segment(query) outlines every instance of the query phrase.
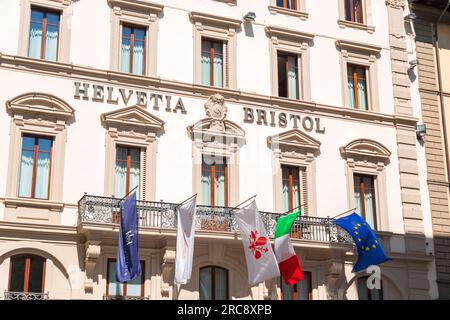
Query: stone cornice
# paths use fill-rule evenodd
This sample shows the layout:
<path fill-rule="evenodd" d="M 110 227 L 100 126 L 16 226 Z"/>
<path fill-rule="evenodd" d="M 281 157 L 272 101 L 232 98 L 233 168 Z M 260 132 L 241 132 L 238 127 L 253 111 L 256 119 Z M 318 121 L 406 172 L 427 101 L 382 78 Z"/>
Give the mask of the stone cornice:
<path fill-rule="evenodd" d="M 378 46 L 363 43 L 345 40 L 336 40 L 336 44 L 339 48 L 348 50 L 353 51 L 364 51 L 371 54 L 378 54 L 381 50 L 382 48 Z"/>
<path fill-rule="evenodd" d="M 266 26 L 265 30 L 271 37 L 284 38 L 289 38 L 294 39 L 300 42 L 307 42 L 312 41 L 315 35 L 310 33 L 301 32 L 296 30 L 284 28 L 276 26 Z"/>
<path fill-rule="evenodd" d="M 77 79 L 108 84 L 139 87 L 145 90 L 158 90 L 169 93 L 207 99 L 215 93 L 220 93 L 229 102 L 249 106 L 270 108 L 282 111 L 299 112 L 306 114 L 360 122 L 375 123 L 379 125 L 393 126 L 400 121 L 410 128 L 415 130 L 418 120 L 417 118 L 366 111 L 359 111 L 348 108 L 318 104 L 313 102 L 301 101 L 272 96 L 258 94 L 237 90 L 212 87 L 162 79 L 158 77 L 141 76 L 75 65 L 66 63 L 45 61 L 19 56 L 7 55 L 0 53 L 0 68 L 32 72 L 73 80 Z"/>
<path fill-rule="evenodd" d="M 198 23 L 210 25 L 218 24 L 221 25 L 225 25 L 231 28 L 235 29 L 239 28 L 242 23 L 242 21 L 240 20 L 219 16 L 208 14 L 197 12 L 191 12 L 190 11 L 189 16 L 194 23 Z"/>
<path fill-rule="evenodd" d="M 114 7 L 120 7 L 120 8 L 124 7 L 136 9 L 142 11 L 148 11 L 153 13 L 158 14 L 163 11 L 164 6 L 156 3 L 146 2 L 148 1 L 134 0 L 108 0 L 108 4 L 112 5 Z"/>
<path fill-rule="evenodd" d="M 55 241 L 79 241 L 79 236 L 77 232 L 77 228 L 74 226 L 69 226 L 46 224 L 30 223 L 16 222 L 4 221 L 0 221 L 0 234 L 2 234 L 2 238 L 7 238 L 12 237 L 19 238 L 23 236 L 25 238 L 31 238 L 35 236 L 41 238 L 45 235 L 49 240 L 52 239 Z"/>

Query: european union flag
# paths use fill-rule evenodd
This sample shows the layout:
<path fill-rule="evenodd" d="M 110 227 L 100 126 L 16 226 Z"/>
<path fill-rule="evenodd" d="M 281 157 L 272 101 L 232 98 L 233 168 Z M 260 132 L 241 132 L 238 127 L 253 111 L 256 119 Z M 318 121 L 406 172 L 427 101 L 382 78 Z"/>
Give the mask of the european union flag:
<path fill-rule="evenodd" d="M 141 270 L 138 247 L 138 230 L 136 208 L 136 193 L 134 192 L 122 202 L 120 206 L 120 219 L 119 236 L 116 268 L 116 280 L 119 282 L 125 282 L 130 281 L 141 274 Z"/>
<path fill-rule="evenodd" d="M 378 265 L 390 259 L 390 258 L 386 256 L 382 247 L 374 232 L 367 222 L 355 212 L 352 214 L 336 220 L 336 224 L 346 230 L 352 237 L 356 245 L 358 253 L 358 260 L 354 266 L 353 272 L 357 272 L 363 270 L 372 265 Z"/>

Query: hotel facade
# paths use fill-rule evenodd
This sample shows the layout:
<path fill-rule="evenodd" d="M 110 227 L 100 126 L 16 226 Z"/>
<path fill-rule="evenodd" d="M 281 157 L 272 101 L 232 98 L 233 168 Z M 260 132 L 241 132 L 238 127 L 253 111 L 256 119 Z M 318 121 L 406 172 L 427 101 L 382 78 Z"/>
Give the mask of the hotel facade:
<path fill-rule="evenodd" d="M 427 138 L 421 139 L 415 131 L 423 116 L 417 71 L 409 62 L 417 59 L 407 2 L 402 0 L 263 0 L 151 0 L 5 0 L 0 3 L 0 124 L 0 297 L 11 299 L 437 299 L 438 294 L 426 154 Z M 232 209 L 255 194 L 259 212 L 272 238 L 277 216 L 301 206 L 301 214 L 290 235 L 304 272 L 304 280 L 288 288 L 278 278 L 249 288 L 243 247 Z M 348 234 L 336 226 L 333 217 L 354 207 L 375 230 L 390 261 L 380 265 L 381 281 L 379 289 L 367 289 L 368 272 L 351 273 L 358 255 Z M 135 187 L 138 196 L 139 240 L 142 275 L 128 284 L 117 284 L 115 274 L 120 199 Z M 197 193 L 197 211 L 193 274 L 190 284 L 178 286 L 173 283 L 176 235 L 176 205 Z"/>

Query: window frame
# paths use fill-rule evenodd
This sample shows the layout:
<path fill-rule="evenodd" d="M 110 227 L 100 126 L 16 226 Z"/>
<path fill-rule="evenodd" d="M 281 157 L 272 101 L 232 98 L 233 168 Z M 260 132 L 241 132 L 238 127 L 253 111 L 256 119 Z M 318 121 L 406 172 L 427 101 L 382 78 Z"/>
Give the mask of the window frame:
<path fill-rule="evenodd" d="M 365 5 L 363 0 L 344 0 L 345 18 L 346 21 L 348 21 L 356 23 L 365 24 L 365 15 L 364 13 L 365 9 Z M 355 1 L 359 1 L 360 4 L 358 12 L 359 15 L 358 19 L 355 19 L 355 14 L 354 10 L 352 10 L 351 10 L 350 14 L 350 20 L 347 19 L 348 15 L 347 8 L 347 2 L 349 7 L 351 4 L 351 9 L 354 9 L 354 5 Z"/>
<path fill-rule="evenodd" d="M 209 86 L 212 87 L 220 88 L 224 88 L 225 81 L 226 77 L 225 76 L 225 72 L 224 72 L 226 68 L 225 63 L 225 55 L 224 53 L 226 50 L 227 45 L 223 40 L 215 39 L 207 37 L 202 37 L 201 42 L 202 48 L 204 42 L 209 42 L 210 44 L 210 62 L 211 60 L 210 67 L 210 78 L 209 82 L 210 82 Z M 220 44 L 222 47 L 222 62 L 223 60 L 222 67 L 222 87 L 215 86 L 214 81 L 214 61 L 215 55 L 214 44 Z M 203 85 L 203 77 L 201 80 Z M 200 52 L 203 53 L 203 51 Z"/>
<path fill-rule="evenodd" d="M 279 50 L 277 53 L 277 68 L 278 92 L 278 96 L 281 97 L 295 100 L 299 100 L 301 94 L 300 87 L 301 79 L 299 69 L 300 59 L 299 55 Z M 295 66 L 296 80 L 297 78 L 296 85 L 296 98 L 289 98 L 289 57 L 295 58 Z M 280 96 L 280 70 L 278 69 L 280 56 L 284 58 L 286 82 L 286 96 Z"/>
<path fill-rule="evenodd" d="M 372 194 L 373 194 L 372 200 L 373 206 L 373 218 L 374 224 L 373 229 L 376 230 L 378 229 L 377 212 L 377 201 L 376 196 L 377 198 L 376 181 L 376 176 L 354 172 L 353 174 L 353 178 L 355 181 L 355 177 L 359 177 L 360 181 L 360 186 L 359 188 L 361 196 L 361 212 L 360 212 L 363 218 L 363 219 L 367 221 L 367 217 L 365 209 L 365 195 L 366 187 L 364 183 L 364 178 L 370 178 L 372 182 L 371 186 L 369 187 L 373 190 Z M 356 187 L 355 185 L 354 183 L 354 187 Z"/>
<path fill-rule="evenodd" d="M 27 132 L 23 132 L 21 138 L 21 144 L 19 161 L 21 163 L 22 154 L 24 149 L 23 142 L 24 137 L 34 138 L 33 155 L 33 164 L 32 179 L 31 192 L 30 196 L 19 196 L 20 185 L 21 169 L 21 164 L 19 163 L 19 170 L 17 188 L 17 197 L 22 198 L 48 200 L 50 199 L 51 186 L 53 166 L 53 148 L 56 137 L 33 134 Z M 49 150 L 50 158 L 47 194 L 47 198 L 36 198 L 35 194 L 36 184 L 36 173 L 37 169 L 38 157 L 40 152 L 38 148 L 39 148 L 39 139 L 44 139 L 51 140 L 50 151 Z"/>
<path fill-rule="evenodd" d="M 41 46 L 40 55 L 39 59 L 48 61 L 52 61 L 44 58 L 45 51 L 46 37 L 47 18 L 46 17 L 48 13 L 58 14 L 59 17 L 58 22 L 58 33 L 56 51 L 56 56 L 55 61 L 59 61 L 59 48 L 60 44 L 61 26 L 61 21 L 62 11 L 55 9 L 43 7 L 32 4 L 30 10 L 30 24 L 29 28 L 31 28 L 31 23 L 33 22 L 32 17 L 32 12 L 35 11 L 42 12 L 44 15 L 42 22 L 41 21 L 42 27 L 42 31 Z M 27 56 L 29 57 L 30 37 L 28 36 Z"/>
<path fill-rule="evenodd" d="M 306 0 L 288 0 L 294 2 L 296 7 L 295 9 L 277 6 L 277 0 L 270 0 L 269 6 L 268 8 L 270 13 L 273 14 L 282 14 L 297 17 L 304 21 L 307 20 L 309 15 L 306 11 Z"/>
<path fill-rule="evenodd" d="M 283 170 L 288 170 L 289 182 L 289 211 L 287 212 L 291 212 L 294 208 L 293 189 L 293 180 L 294 180 L 293 176 L 295 175 L 293 171 L 297 171 L 298 175 L 297 180 L 298 178 L 298 202 L 301 206 L 302 200 L 302 195 L 301 195 L 303 187 L 300 175 L 300 168 L 296 166 L 281 164 L 282 175 L 282 183 L 283 183 L 285 179 L 283 178 L 284 174 L 283 175 Z"/>
<path fill-rule="evenodd" d="M 210 301 L 217 301 L 215 298 L 215 270 L 218 269 L 224 270 L 226 274 L 226 299 L 224 300 L 228 300 L 230 296 L 229 293 L 229 270 L 223 267 L 218 266 L 214 265 L 207 265 L 200 268 L 199 269 L 199 283 L 198 281 L 199 287 L 199 299 L 201 299 L 200 296 L 200 284 L 201 278 L 200 274 L 203 269 L 211 268 L 211 297 Z"/>
<path fill-rule="evenodd" d="M 110 263 L 117 263 L 117 259 L 115 258 L 107 258 L 107 270 L 106 275 L 107 273 L 106 282 L 106 291 L 105 295 L 108 297 L 112 297 L 116 298 L 121 297 L 121 298 L 134 297 L 138 297 L 136 296 L 128 296 L 126 295 L 127 291 L 127 282 L 122 283 L 123 285 L 123 289 L 124 295 L 109 295 L 109 287 Z M 140 260 L 141 268 L 141 293 L 140 298 L 145 298 L 145 260 Z"/>
<path fill-rule="evenodd" d="M 127 72 L 121 71 L 119 66 L 120 72 L 127 73 L 135 75 L 146 75 L 147 65 L 147 57 L 148 27 L 139 25 L 126 22 L 122 22 L 120 28 L 120 51 L 122 53 L 123 37 L 124 37 L 123 32 L 123 27 L 127 27 L 131 29 L 130 34 L 130 52 L 129 71 Z M 133 72 L 134 52 L 134 30 L 136 29 L 143 30 L 145 34 L 143 44 L 144 51 L 143 56 L 143 66 L 142 73 L 138 74 Z M 120 62 L 122 62 L 122 56 L 120 52 L 119 56 Z"/>
<path fill-rule="evenodd" d="M 202 167 L 201 169 L 202 173 L 202 177 L 203 175 L 204 170 L 203 169 L 203 165 L 208 165 L 209 167 L 209 172 L 211 179 L 211 191 L 210 189 L 211 195 L 211 202 L 209 206 L 213 207 L 217 206 L 215 204 L 215 177 L 216 169 L 215 171 L 216 164 L 215 160 L 212 164 L 208 164 L 204 161 L 204 157 L 208 155 L 203 153 L 202 158 Z M 229 169 L 228 167 L 229 163 L 229 159 L 225 156 L 220 158 L 224 161 L 224 166 L 225 188 L 225 193 L 224 197 L 225 199 L 225 203 L 224 207 L 228 207 L 229 205 L 229 185 L 230 187 L 229 181 L 230 177 L 229 176 Z"/>
<path fill-rule="evenodd" d="M 302 271 L 303 275 L 303 277 L 307 276 L 309 279 L 309 281 L 308 296 L 306 300 L 313 300 L 313 296 L 312 273 L 311 271 Z M 279 279 L 280 283 L 279 282 L 280 290 L 280 300 L 284 300 L 283 289 L 283 283 L 284 281 L 282 276 L 280 275 Z M 301 280 L 296 283 L 293 287 L 294 287 L 294 296 L 293 300 L 298 301 L 299 301 L 298 296 L 298 283 L 305 280 Z"/>
<path fill-rule="evenodd" d="M 15 258 L 26 257 L 25 265 L 24 278 L 24 288 L 21 292 L 26 294 L 31 292 L 28 291 L 29 285 L 30 267 L 31 265 L 30 258 L 33 257 L 37 258 L 42 259 L 43 268 L 42 275 L 42 281 L 41 292 L 32 292 L 35 293 L 39 293 L 43 294 L 45 290 L 45 286 L 46 264 L 47 266 L 46 261 L 47 259 L 41 256 L 33 254 L 19 254 L 10 257 L 10 263 L 8 283 L 8 291 L 12 292 L 11 291 L 12 276 L 13 264 L 13 259 Z"/>
<path fill-rule="evenodd" d="M 375 31 L 375 27 L 373 24 L 372 17 L 369 13 L 372 9 L 373 5 L 372 4 L 372 0 L 361 0 L 361 14 L 362 22 L 347 20 L 346 3 L 348 1 L 355 1 L 353 0 L 338 0 L 339 10 L 339 18 L 337 22 L 340 28 L 344 29 L 347 28 L 358 29 L 366 32 L 372 35 Z"/>
<path fill-rule="evenodd" d="M 56 58 L 55 62 L 62 62 L 69 63 L 71 38 L 70 24 L 66 23 L 66 18 L 73 15 L 73 6 L 70 6 L 71 2 L 66 0 L 22 0 L 20 12 L 19 40 L 18 49 L 18 54 L 28 58 L 31 17 L 32 7 L 40 10 L 58 12 L 59 14 L 58 40 Z M 38 59 L 41 60 L 53 62 L 52 60 Z"/>
<path fill-rule="evenodd" d="M 358 80 L 359 82 L 358 73 L 358 69 L 363 69 L 365 77 L 363 78 L 365 87 L 365 101 L 367 109 L 368 112 L 369 108 L 369 100 L 368 95 L 369 97 L 368 75 L 368 71 L 366 66 L 352 63 L 347 63 L 347 81 L 349 80 L 349 76 L 348 73 L 351 68 L 353 71 L 353 85 L 354 95 L 355 101 L 354 99 L 355 110 L 364 110 L 360 108 L 360 102 L 358 90 Z M 348 97 L 348 99 L 350 105 L 350 101 Z M 347 84 L 348 86 L 348 81 Z"/>
<path fill-rule="evenodd" d="M 115 164 L 116 166 L 118 161 L 124 161 L 122 160 L 118 160 L 117 157 L 117 152 L 119 148 L 125 149 L 127 150 L 126 171 L 126 179 L 125 194 L 128 194 L 130 191 L 130 171 L 131 167 L 132 159 L 131 151 L 134 150 L 139 152 L 139 164 L 140 174 L 139 181 L 141 185 L 142 175 L 141 176 L 143 160 L 142 162 L 142 152 L 144 152 L 141 147 L 125 145 L 119 143 L 117 144 L 116 145 L 116 151 Z"/>

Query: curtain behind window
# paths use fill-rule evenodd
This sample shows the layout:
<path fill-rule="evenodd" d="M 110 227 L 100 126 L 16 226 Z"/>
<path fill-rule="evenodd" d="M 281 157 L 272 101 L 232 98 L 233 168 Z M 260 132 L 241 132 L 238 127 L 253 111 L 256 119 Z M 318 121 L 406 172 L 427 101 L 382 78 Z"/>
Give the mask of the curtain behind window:
<path fill-rule="evenodd" d="M 126 72 L 126 73 L 130 72 L 130 52 L 131 44 L 130 46 L 131 29 L 130 27 L 122 26 L 122 37 L 121 52 L 121 56 L 120 71 L 122 72 Z"/>
<path fill-rule="evenodd" d="M 145 35 L 146 31 L 143 29 L 134 29 L 134 34 L 135 42 L 134 40 L 133 61 L 133 73 L 136 74 L 140 74 L 140 75 L 144 74 L 144 56 L 145 48 L 144 50 L 145 39 Z"/>
<path fill-rule="evenodd" d="M 108 287 L 108 294 L 113 296 L 118 295 L 123 296 L 124 293 L 123 288 L 123 284 L 119 282 L 116 281 L 116 262 L 109 262 L 109 266 Z"/>
<path fill-rule="evenodd" d="M 225 198 L 226 188 L 225 179 L 225 164 L 216 163 L 215 166 L 215 198 L 215 206 L 224 206 L 226 205 Z"/>
<path fill-rule="evenodd" d="M 33 10 L 31 12 L 31 18 L 29 36 L 29 40 L 28 57 L 35 58 L 40 58 L 41 47 L 42 39 L 42 23 L 45 13 Z"/>
<path fill-rule="evenodd" d="M 366 220 L 373 229 L 375 229 L 374 209 L 373 204 L 374 197 L 373 192 L 374 191 L 372 188 L 373 178 L 371 177 L 364 177 L 365 192 L 364 202 L 365 206 Z"/>
<path fill-rule="evenodd" d="M 225 300 L 228 298 L 227 295 L 227 271 L 223 269 L 219 268 L 215 268 L 215 300 Z"/>
<path fill-rule="evenodd" d="M 58 40 L 59 18 L 59 14 L 48 13 L 46 14 L 47 22 L 46 29 L 45 42 L 44 59 L 54 61 L 56 61 L 57 55 Z"/>
<path fill-rule="evenodd" d="M 288 56 L 288 86 L 289 98 L 293 99 L 297 99 L 298 98 L 297 85 L 298 81 L 297 70 L 297 57 L 295 56 Z"/>
<path fill-rule="evenodd" d="M 367 110 L 367 105 L 366 100 L 367 102 L 366 91 L 366 81 L 365 79 L 366 77 L 364 68 L 359 68 L 357 69 L 358 79 L 358 97 L 359 109 L 363 110 Z"/>
<path fill-rule="evenodd" d="M 209 268 L 204 268 L 200 269 L 200 284 L 199 288 L 200 300 L 211 300 L 212 298 L 211 291 L 212 283 L 211 285 L 212 273 L 212 269 L 208 267 Z"/>
<path fill-rule="evenodd" d="M 217 87 L 223 87 L 223 43 L 216 43 L 216 41 L 213 45 L 214 49 L 214 86 Z"/>
<path fill-rule="evenodd" d="M 35 137 L 22 137 L 22 150 L 20 166 L 19 191 L 19 197 L 31 197 L 32 186 L 32 182 L 34 159 L 34 152 L 33 152 Z"/>
<path fill-rule="evenodd" d="M 288 285 L 285 283 L 283 279 L 280 279 L 282 288 L 283 300 L 294 300 L 294 286 Z"/>
<path fill-rule="evenodd" d="M 203 40 L 202 42 L 201 57 L 201 74 L 202 84 L 207 86 L 211 85 L 210 78 L 211 67 L 210 50 L 210 42 L 208 41 Z"/>

